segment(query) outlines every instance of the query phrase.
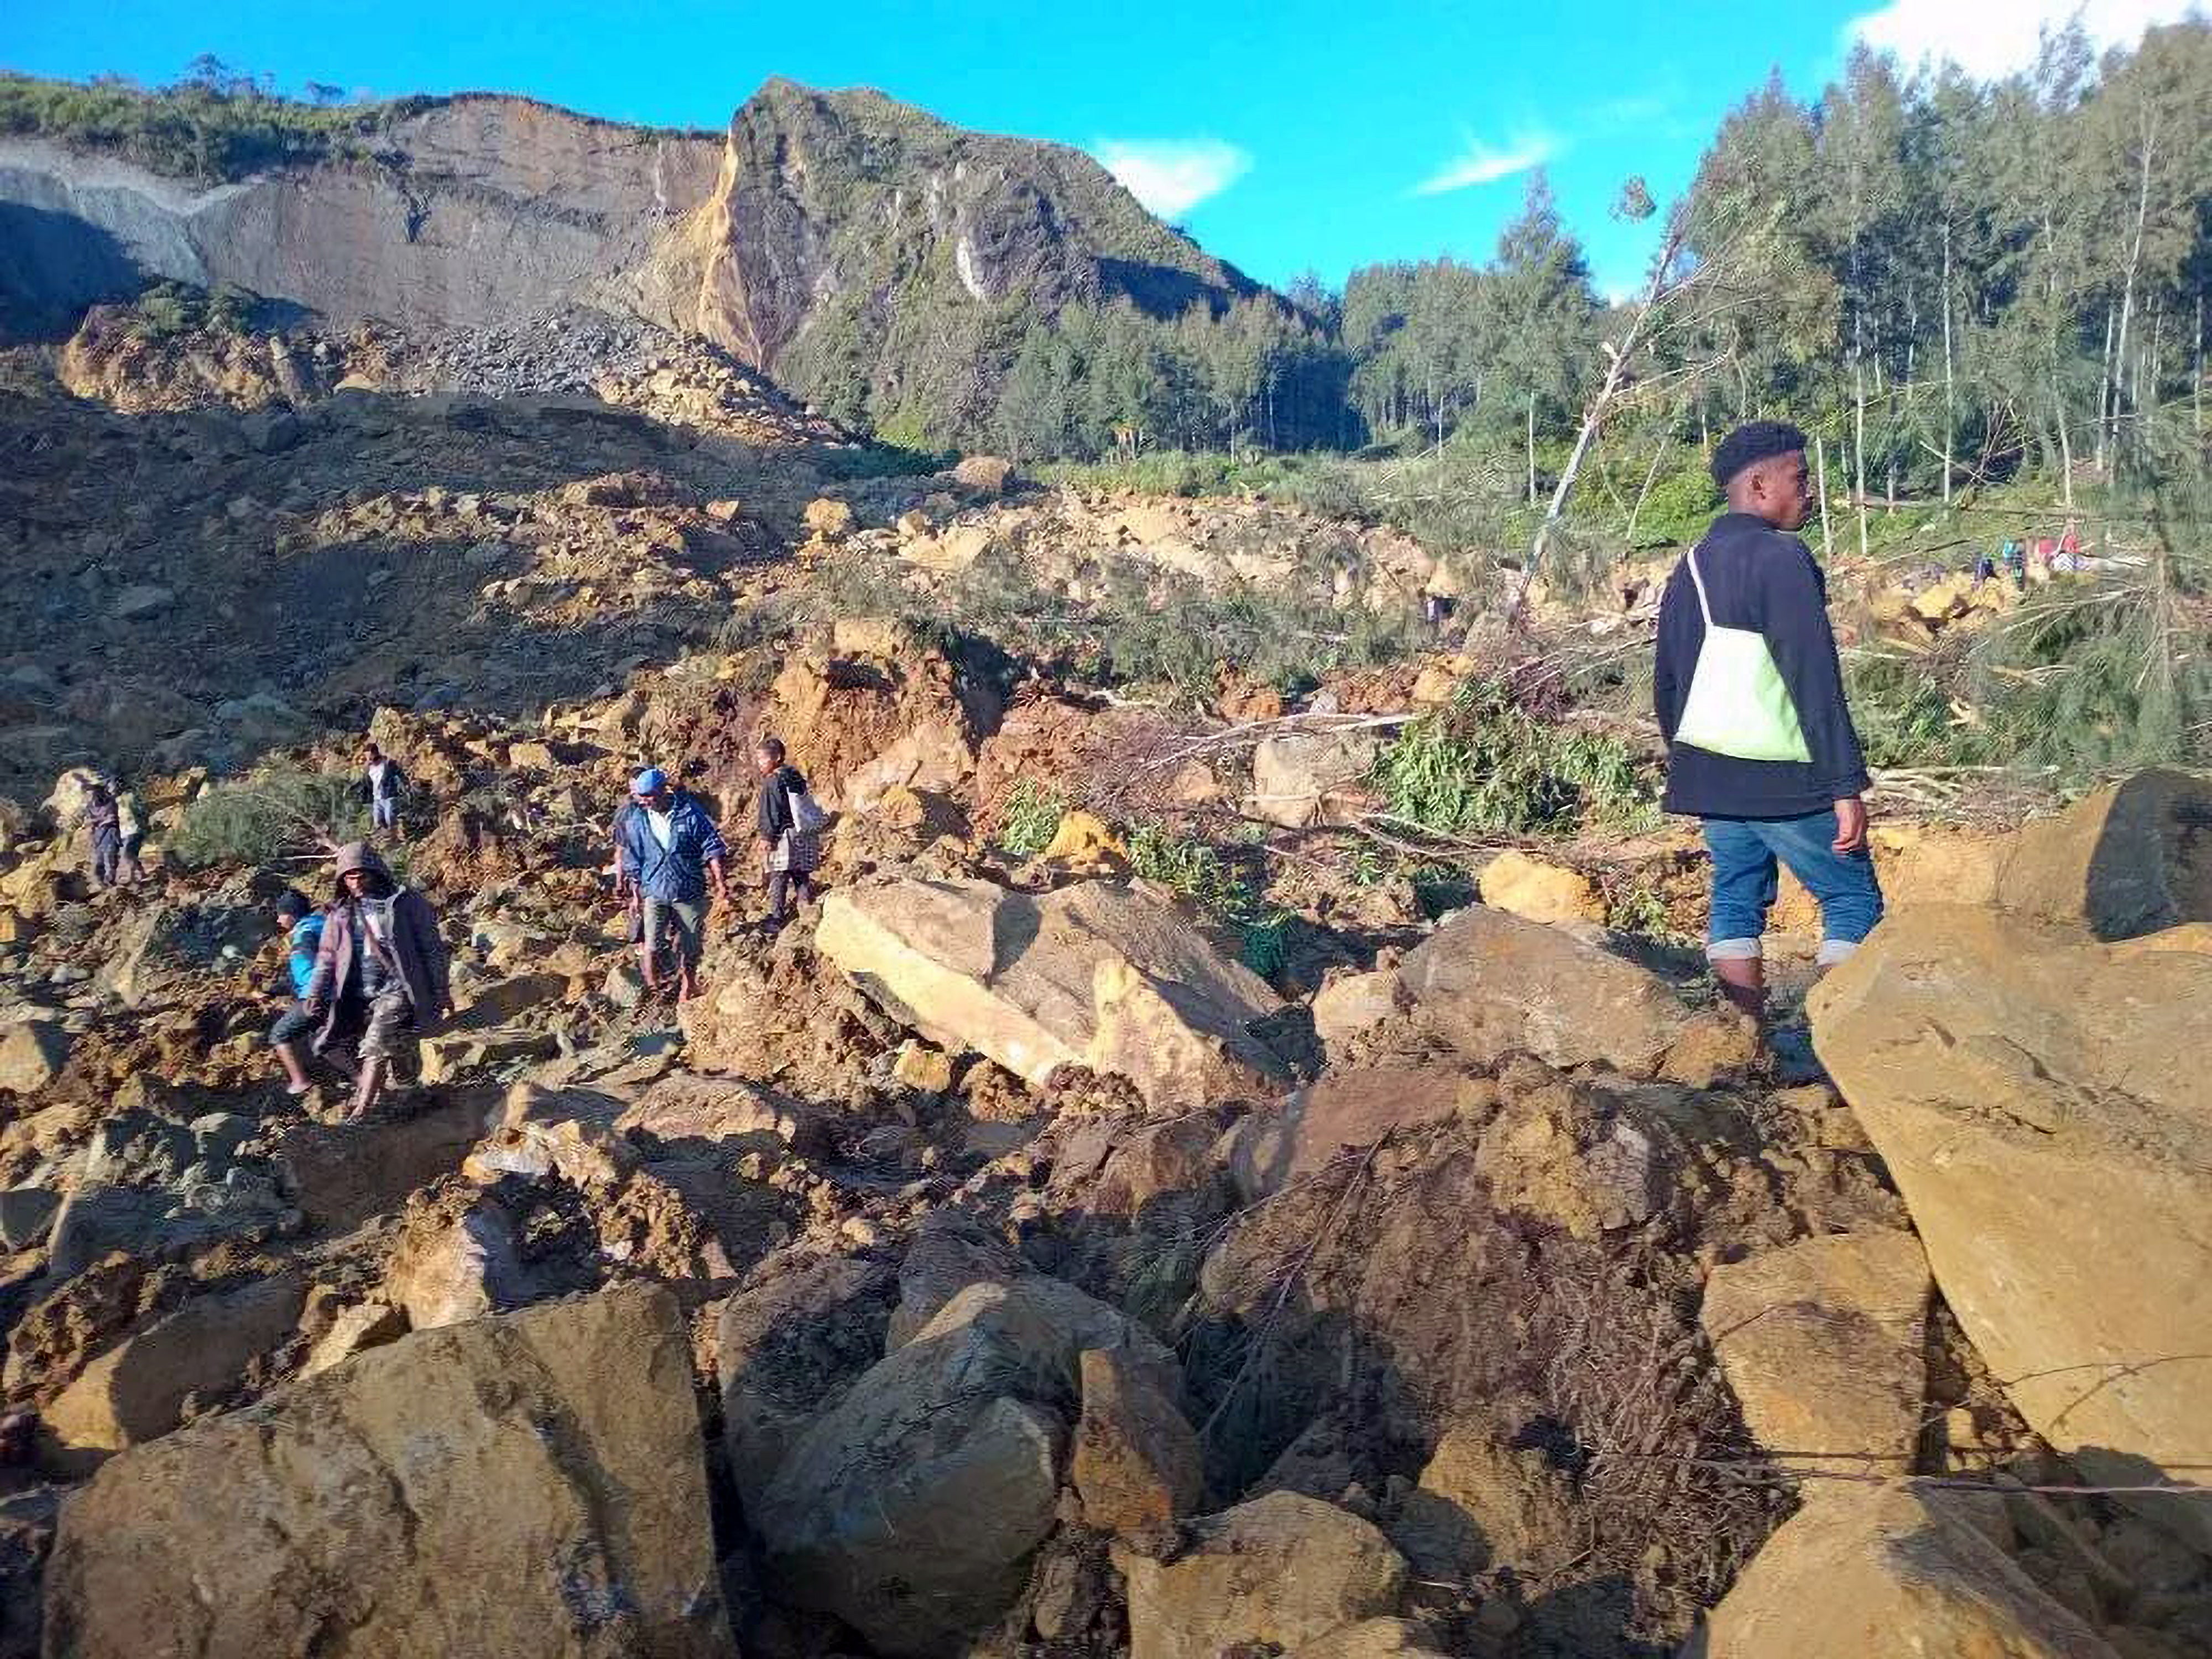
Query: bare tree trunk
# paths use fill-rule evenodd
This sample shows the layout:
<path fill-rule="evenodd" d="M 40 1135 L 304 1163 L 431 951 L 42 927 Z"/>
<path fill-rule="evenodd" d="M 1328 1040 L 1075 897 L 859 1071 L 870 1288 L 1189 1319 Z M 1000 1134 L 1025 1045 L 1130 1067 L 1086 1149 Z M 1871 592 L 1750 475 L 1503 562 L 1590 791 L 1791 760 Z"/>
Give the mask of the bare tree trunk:
<path fill-rule="evenodd" d="M 1953 331 L 1952 250 L 1952 228 L 1948 216 L 1943 227 L 1942 250 L 1942 331 L 1944 386 L 1944 427 L 1942 465 L 1941 497 L 1946 507 L 1951 502 L 1955 434 L 1954 362 Z"/>
<path fill-rule="evenodd" d="M 2093 463 L 2100 477 L 2106 471 L 2107 435 L 2116 417 L 2116 401 L 2113 392 L 2113 349 L 2116 319 L 2115 313 L 2108 306 L 2107 324 L 2100 379 L 2098 419 Z"/>
<path fill-rule="evenodd" d="M 1816 488 L 1820 503 L 1824 565 L 1833 562 L 1833 546 L 1825 459 L 1825 438 L 1816 434 L 1815 440 Z"/>
<path fill-rule="evenodd" d="M 1533 507 L 1536 503 L 1537 484 L 1536 464 L 1534 453 L 1534 425 L 1535 398 L 1533 391 L 1527 399 L 1526 458 L 1528 504 Z"/>
<path fill-rule="evenodd" d="M 1863 366 L 1854 362 L 1854 423 L 1853 459 L 1854 499 L 1857 513 L 1860 550 L 1863 558 L 1869 553 L 1869 535 L 1866 520 L 1865 436 L 1865 396 Z"/>
<path fill-rule="evenodd" d="M 1623 540 L 1632 543 L 1641 511 L 1656 481 L 1656 473 L 1670 446 L 1671 439 L 1663 432 L 1641 488 L 1632 507 L 1623 534 Z"/>
<path fill-rule="evenodd" d="M 2195 301 L 2195 319 L 2191 396 L 2195 429 L 2201 439 L 2203 430 L 2203 392 L 2205 373 L 2203 295 L 2201 287 Z"/>
<path fill-rule="evenodd" d="M 2062 465 L 2062 492 L 2063 505 L 2070 511 L 2074 506 L 2073 491 L 2074 459 L 2071 449 L 2066 407 L 2063 391 L 2054 365 L 2053 381 L 2054 404 Z"/>
<path fill-rule="evenodd" d="M 2145 103 L 2140 161 L 2137 212 L 2124 278 L 2117 339 L 2112 358 L 2112 437 L 2114 447 L 2118 447 L 2129 333 L 2147 222 L 2148 191 L 2157 143 L 2156 120 Z"/>

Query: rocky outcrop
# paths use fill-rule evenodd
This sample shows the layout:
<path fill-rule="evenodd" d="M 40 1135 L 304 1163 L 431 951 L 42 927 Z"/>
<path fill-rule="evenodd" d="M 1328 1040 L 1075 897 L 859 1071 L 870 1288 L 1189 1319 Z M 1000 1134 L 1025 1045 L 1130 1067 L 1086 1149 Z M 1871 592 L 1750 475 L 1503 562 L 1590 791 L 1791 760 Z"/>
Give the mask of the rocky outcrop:
<path fill-rule="evenodd" d="M 1200 300 L 1217 306 L 1255 287 L 1152 218 L 1094 160 L 1061 146 L 964 131 L 871 90 L 823 92 L 772 78 L 734 114 L 715 186 L 689 241 L 703 261 L 694 319 L 697 331 L 801 391 L 851 396 L 853 381 L 897 384 L 911 372 L 897 337 L 932 308 L 1018 302 L 1030 314 L 1051 314 L 1069 300 L 1126 298 L 1156 315 L 1176 315 Z M 895 291 L 902 327 L 889 328 Z"/>
<path fill-rule="evenodd" d="M 1938 906 L 1895 916 L 1816 990 L 1811 1004 L 1817 1050 L 1903 1193 L 1946 1301 L 2030 1424 L 2089 1468 L 2127 1483 L 2212 1461 L 2212 1249 L 2202 1225 L 2212 1194 L 2212 1082 L 2185 1057 L 2197 1051 L 2212 997 L 2212 962 L 2195 929 L 2176 930 L 2178 949 L 2160 949 L 2160 936 L 2107 947 L 1983 910 Z"/>
<path fill-rule="evenodd" d="M 888 1008 L 942 1047 L 976 1050 L 1035 1085 L 1076 1064 L 1127 1075 L 1154 1104 L 1194 1105 L 1223 1091 L 1263 1090 L 1283 1066 L 1248 1028 L 1281 1006 L 1265 981 L 1223 954 L 1173 905 L 1141 889 L 1086 881 L 1036 897 L 984 882 L 906 880 L 865 883 L 829 896 L 817 937 L 817 948 Z"/>
<path fill-rule="evenodd" d="M 1872 1488 L 1826 1494 L 1778 1531 L 1733 1587 L 1687 1652 L 1695 1659 L 1850 1659 L 1905 1650 L 1937 1659 L 2118 1659 L 2118 1651 L 2078 1618 L 2045 1594 L 1992 1541 L 1974 1496 Z"/>
<path fill-rule="evenodd" d="M 1028 1559 L 1054 1525 L 1085 1350 L 1119 1349 L 1156 1376 L 1173 1376 L 1172 1358 L 1119 1314 L 1059 1281 L 1027 1277 L 1012 1285 L 976 1284 L 958 1293 L 914 1338 L 874 1366 L 797 1440 L 752 1516 L 763 1543 L 770 1582 L 787 1600 L 836 1613 L 885 1654 L 940 1654 L 1006 1609 L 1023 1586 Z"/>
<path fill-rule="evenodd" d="M 1359 1622 L 1395 1613 L 1408 1577 L 1405 1561 L 1372 1524 L 1332 1505 L 1291 1492 L 1273 1492 L 1193 1524 L 1190 1547 L 1170 1562 L 1125 1552 L 1121 1559 L 1128 1581 L 1131 1652 L 1136 1659 L 1201 1659 L 1261 1644 L 1293 1652 Z"/>
<path fill-rule="evenodd" d="M 1911 1233 L 1890 1230 L 1811 1238 L 1713 1269 L 1700 1310 L 1703 1325 L 1757 1442 L 1783 1468 L 1859 1474 L 1908 1470 L 1924 1424 L 1926 1311 L 1931 1282 L 1922 1248 Z"/>
<path fill-rule="evenodd" d="M 406 325 L 494 325 L 597 296 L 656 320 L 675 321 L 678 297 L 653 256 L 656 244 L 708 198 L 722 147 L 714 137 L 626 127 L 514 97 L 464 95 L 399 117 L 375 136 L 376 160 L 341 156 L 303 168 L 204 186 L 157 175 L 113 157 L 74 152 L 45 141 L 11 139 L 0 147 L 0 214 L 22 234 L 19 291 L 51 319 L 131 292 L 149 278 L 210 288 L 224 283 L 295 302 L 343 325 L 379 317 Z"/>
<path fill-rule="evenodd" d="M 1459 912 L 1406 956 L 1399 969 L 1400 985 L 1420 1019 L 1464 1054 L 1490 1060 L 1510 1049 L 1528 1049 L 1553 1065 L 1571 1066 L 1601 1061 L 1634 1073 L 1651 1074 L 1690 1023 L 1691 1012 L 1664 982 L 1644 969 L 1560 930 L 1480 904 Z"/>
<path fill-rule="evenodd" d="M 339 1651 L 586 1659 L 621 1653 L 704 1659 L 730 1652 L 719 1595 L 686 1339 L 672 1296 L 640 1286 L 401 1339 L 284 1390 L 242 1413 L 200 1423 L 112 1459 L 64 1510 L 46 1580 L 48 1650 L 98 1659 L 188 1651 L 216 1659 L 274 1659 Z"/>
<path fill-rule="evenodd" d="M 2212 781 L 2176 771 L 2154 769 L 2099 789 L 2055 817 L 2030 822 L 2016 834 L 1996 883 L 1997 902 L 2038 920 L 2082 929 L 2101 940 L 2129 939 L 2191 921 L 2212 921 Z"/>

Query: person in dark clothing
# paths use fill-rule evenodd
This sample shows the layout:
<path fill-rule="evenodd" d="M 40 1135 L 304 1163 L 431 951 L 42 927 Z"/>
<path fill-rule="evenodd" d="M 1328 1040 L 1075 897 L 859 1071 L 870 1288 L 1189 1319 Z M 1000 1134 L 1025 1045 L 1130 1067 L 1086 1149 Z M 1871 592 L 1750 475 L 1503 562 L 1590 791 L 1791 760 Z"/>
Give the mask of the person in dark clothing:
<path fill-rule="evenodd" d="M 114 794 L 105 782 L 94 781 L 86 790 L 84 816 L 89 840 L 93 872 L 95 882 L 102 890 L 118 885 L 122 861 L 122 837 L 119 810 Z"/>
<path fill-rule="evenodd" d="M 333 862 L 338 890 L 325 918 L 305 1001 L 319 1027 L 315 1047 L 327 1055 L 357 1037 L 359 1067 L 351 1115 L 358 1119 L 374 1109 L 393 1065 L 452 1010 L 448 956 L 434 910 L 422 894 L 399 884 L 367 842 L 352 842 L 339 849 Z"/>
<path fill-rule="evenodd" d="M 798 769 L 787 763 L 785 746 L 778 738 L 764 737 L 755 750 L 755 768 L 762 781 L 757 805 L 757 842 L 765 872 L 770 927 L 780 927 L 788 916 L 793 895 L 803 903 L 816 896 L 812 878 L 820 863 L 819 831 L 800 826 L 799 802 L 808 796 L 808 785 Z"/>
<path fill-rule="evenodd" d="M 370 807 L 373 829 L 390 830 L 395 837 L 400 835 L 398 814 L 399 804 L 409 781 L 397 763 L 386 757 L 377 744 L 367 743 L 363 751 L 363 771 L 356 789 L 359 798 Z"/>
<path fill-rule="evenodd" d="M 641 925 L 638 943 L 642 981 L 648 992 L 659 989 L 658 960 L 664 939 L 672 928 L 678 953 L 679 1002 L 696 994 L 696 974 L 703 944 L 709 876 L 716 899 L 726 905 L 729 897 L 723 865 L 729 851 L 720 830 L 693 795 L 672 788 L 660 768 L 648 768 L 632 779 L 632 801 L 616 817 L 617 890 L 635 890 L 639 899 Z"/>
<path fill-rule="evenodd" d="M 298 1046 L 313 1032 L 317 1023 L 307 1005 L 324 926 L 324 917 L 307 896 L 295 889 L 288 889 L 278 896 L 275 908 L 277 926 L 286 935 L 291 998 L 286 1009 L 272 1024 L 267 1038 L 288 1078 L 288 1093 L 295 1097 L 306 1094 L 313 1085 Z"/>
<path fill-rule="evenodd" d="M 1764 1012 L 1762 933 L 1777 890 L 1778 860 L 1820 902 L 1825 928 L 1818 960 L 1824 968 L 1844 959 L 1869 934 L 1884 907 L 1868 850 L 1864 793 L 1870 781 L 1846 701 L 1822 574 L 1796 532 L 1811 513 L 1803 433 L 1784 423 L 1761 421 L 1732 432 L 1716 450 L 1711 470 L 1729 508 L 1671 574 L 1661 604 L 1654 707 L 1668 748 L 1664 810 L 1700 817 L 1714 866 L 1707 957 L 1729 1000 L 1754 1016 Z"/>

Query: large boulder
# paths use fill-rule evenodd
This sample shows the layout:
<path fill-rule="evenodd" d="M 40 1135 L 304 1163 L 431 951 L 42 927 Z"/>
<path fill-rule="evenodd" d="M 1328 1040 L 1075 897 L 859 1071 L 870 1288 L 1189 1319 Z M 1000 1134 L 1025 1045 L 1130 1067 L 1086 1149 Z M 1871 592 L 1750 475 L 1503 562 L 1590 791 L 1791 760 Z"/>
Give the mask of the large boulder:
<path fill-rule="evenodd" d="M 2118 1659 L 2114 1648 L 2033 1583 L 1977 1523 L 1968 1507 L 1980 1499 L 1954 1492 L 1856 1487 L 1823 1493 L 1774 1534 L 1735 1583 L 1688 1652 L 1702 1659 L 1848 1659 L 1907 1652 L 1924 1659 Z"/>
<path fill-rule="evenodd" d="M 70 1034 L 57 1020 L 33 1018 L 16 1022 L 0 1033 L 0 1090 L 33 1096 L 50 1085 L 65 1066 L 73 1044 Z"/>
<path fill-rule="evenodd" d="M 190 1652 L 207 1659 L 276 1659 L 325 1654 L 469 1654 L 476 1659 L 609 1659 L 617 1655 L 719 1659 L 732 1652 L 721 1610 L 687 1337 L 674 1297 L 659 1287 L 635 1286 L 399 1340 L 274 1395 L 245 1413 L 205 1420 L 115 1457 L 64 1508 L 46 1583 L 47 1650 L 94 1659 Z"/>
<path fill-rule="evenodd" d="M 1295 1493 L 1276 1491 L 1193 1524 L 1190 1548 L 1167 1563 L 1126 1550 L 1116 1553 L 1127 1581 L 1132 1659 L 1206 1659 L 1271 1644 L 1273 1650 L 1296 1650 L 1349 1625 L 1396 1613 L 1407 1577 L 1407 1563 L 1373 1524 L 1326 1503 Z"/>
<path fill-rule="evenodd" d="M 1399 969 L 1400 985 L 1424 1022 L 1461 1052 L 1486 1061 L 1511 1049 L 1526 1049 L 1555 1066 L 1602 1062 L 1632 1073 L 1652 1074 L 1691 1021 L 1691 1011 L 1664 981 L 1645 969 L 1560 930 L 1480 904 L 1455 914 L 1403 959 Z"/>
<path fill-rule="evenodd" d="M 2084 929 L 2101 940 L 2128 939 L 2191 921 L 2212 921 L 2212 781 L 2177 770 L 2148 770 L 2094 792 L 2054 817 L 2031 822 L 2019 831 L 1996 882 L 1997 902 L 2039 920 Z"/>
<path fill-rule="evenodd" d="M 1599 922 L 1605 918 L 1604 899 L 1595 883 L 1577 870 L 1510 849 L 1499 854 L 1481 870 L 1477 883 L 1483 904 L 1543 923 Z"/>
<path fill-rule="evenodd" d="M 1297 828 L 1317 823 L 1341 821 L 1350 804 L 1349 793 L 1370 773 L 1380 745 L 1373 732 L 1356 730 L 1346 732 L 1294 732 L 1266 738 L 1254 750 L 1253 809 L 1258 817 L 1285 827 Z"/>
<path fill-rule="evenodd" d="M 131 1336 L 100 1355 L 41 1413 L 42 1428 L 62 1463 L 74 1466 L 168 1433 L 178 1426 L 186 1400 L 197 1393 L 219 1396 L 237 1384 L 253 1358 L 281 1345 L 294 1334 L 305 1299 L 306 1284 L 298 1273 L 283 1273 L 227 1293 L 197 1297 L 145 1330 Z"/>
<path fill-rule="evenodd" d="M 1754 1437 L 1776 1462 L 1790 1469 L 1902 1473 L 1910 1469 L 1924 1416 L 1926 1311 L 1931 1286 L 1926 1259 L 1917 1238 L 1899 1229 L 1818 1237 L 1712 1269 L 1701 1309 L 1702 1323 Z"/>
<path fill-rule="evenodd" d="M 1063 1066 L 1084 1066 L 1127 1075 L 1154 1105 L 1194 1106 L 1213 1095 L 1262 1088 L 1282 1076 L 1282 1064 L 1249 1030 L 1281 1005 L 1265 981 L 1221 951 L 1170 902 L 1144 888 L 1086 881 L 1037 896 L 973 880 L 900 879 L 863 883 L 829 895 L 817 935 L 817 947 L 880 1003 L 943 1048 L 976 1050 L 1036 1085 Z"/>
<path fill-rule="evenodd" d="M 2157 937 L 2113 948 L 1978 908 L 1937 906 L 1893 918 L 1817 988 L 1810 1003 L 1817 1051 L 1896 1181 L 1949 1306 L 2030 1424 L 2101 1475 L 2139 1482 L 2157 1468 L 2212 1465 L 2212 1072 L 2190 1062 L 2212 1017 L 2212 958 L 2203 930 L 2184 928 L 2170 950 Z"/>
<path fill-rule="evenodd" d="M 1128 1361 L 1174 1389 L 1175 1367 L 1165 1352 L 1118 1313 L 1060 1281 L 1031 1277 L 1010 1284 L 974 1284 L 953 1297 L 915 1337 L 872 1367 L 835 1406 L 800 1434 L 750 1517 L 763 1541 L 769 1583 L 784 1600 L 836 1613 L 886 1655 L 947 1653 L 1012 1605 L 1026 1580 L 1030 1556 L 1055 1523 L 1063 1469 L 1079 1396 L 1081 1355 L 1088 1349 L 1127 1349 Z"/>
<path fill-rule="evenodd" d="M 1344 1155 L 1362 1153 L 1389 1135 L 1450 1120 L 1465 1107 L 1480 1115 L 1494 1103 L 1495 1087 L 1449 1066 L 1394 1066 L 1334 1073 L 1290 1095 L 1276 1112 L 1252 1114 L 1238 1122 L 1231 1147 L 1231 1176 L 1248 1203 L 1278 1191 L 1291 1181 L 1317 1172 Z"/>

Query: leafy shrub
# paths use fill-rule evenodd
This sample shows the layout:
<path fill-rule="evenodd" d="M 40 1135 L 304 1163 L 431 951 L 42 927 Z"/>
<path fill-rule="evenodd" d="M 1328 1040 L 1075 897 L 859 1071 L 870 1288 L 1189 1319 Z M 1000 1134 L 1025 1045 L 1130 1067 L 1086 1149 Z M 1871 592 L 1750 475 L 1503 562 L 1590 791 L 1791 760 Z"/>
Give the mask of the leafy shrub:
<path fill-rule="evenodd" d="M 275 772 L 216 785 L 185 806 L 165 850 L 187 868 L 232 862 L 258 864 L 308 863 L 324 857 L 338 845 L 366 836 L 368 819 L 350 778 L 301 772 Z"/>
<path fill-rule="evenodd" d="M 1394 817 L 1437 835 L 1566 835 L 1599 826 L 1632 831 L 1656 827 L 1658 817 L 1652 780 L 1624 741 L 1613 736 L 1571 730 L 1541 720 L 1516 707 L 1501 685 L 1492 683 L 1463 686 L 1451 707 L 1413 722 L 1379 757 L 1373 776 Z"/>
<path fill-rule="evenodd" d="M 999 837 L 1000 844 L 1009 854 L 1019 858 L 1031 858 L 1045 851 L 1057 834 L 1066 808 L 1063 799 L 1026 777 L 1018 781 L 1007 797 Z"/>

